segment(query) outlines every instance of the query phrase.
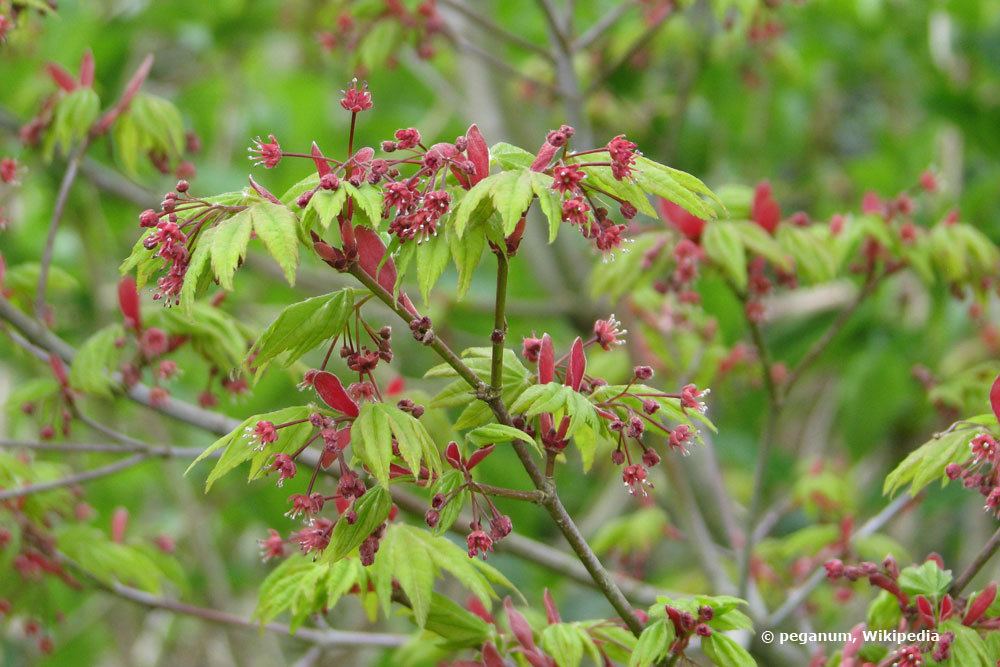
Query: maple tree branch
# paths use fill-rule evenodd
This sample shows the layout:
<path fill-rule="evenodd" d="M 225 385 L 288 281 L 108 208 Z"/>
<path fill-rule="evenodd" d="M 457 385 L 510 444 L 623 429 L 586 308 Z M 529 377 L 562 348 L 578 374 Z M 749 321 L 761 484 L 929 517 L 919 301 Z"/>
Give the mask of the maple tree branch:
<path fill-rule="evenodd" d="M 1000 528 L 998 528 L 968 566 L 954 581 L 949 591 L 953 597 L 957 597 L 978 573 L 992 558 L 1000 549 Z"/>

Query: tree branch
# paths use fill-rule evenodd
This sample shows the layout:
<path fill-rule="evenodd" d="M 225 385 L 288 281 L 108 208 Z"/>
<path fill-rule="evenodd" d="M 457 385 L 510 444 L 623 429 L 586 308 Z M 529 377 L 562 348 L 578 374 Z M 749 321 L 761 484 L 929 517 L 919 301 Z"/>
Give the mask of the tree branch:
<path fill-rule="evenodd" d="M 613 578 L 594 553 L 558 497 L 552 484 L 537 466 L 527 445 L 515 440 L 512 445 L 526 472 L 537 489 L 545 494 L 543 505 L 603 594 L 635 636 L 641 635 L 642 625 L 634 614 L 630 604 Z M 499 423 L 512 426 L 512 420 L 502 399 L 482 380 L 437 336 L 432 336 L 428 345 L 472 387 L 480 398 L 489 405 Z M 371 276 L 355 263 L 350 267 L 349 272 L 408 324 L 413 318 L 411 314 Z"/>
<path fill-rule="evenodd" d="M 112 475 L 134 466 L 149 459 L 149 454 L 139 453 L 107 465 L 73 474 L 60 479 L 28 485 L 22 487 L 0 490 L 0 501 L 18 498 L 38 493 L 50 491 L 80 484 Z"/>
<path fill-rule="evenodd" d="M 572 44 L 574 51 L 579 52 L 587 48 L 601 38 L 607 32 L 626 14 L 634 7 L 638 4 L 637 0 L 629 0 L 616 5 L 599 19 L 589 28 L 578 37 Z"/>
<path fill-rule="evenodd" d="M 45 300 L 49 274 L 54 252 L 54 246 L 58 230 L 67 202 L 89 142 L 87 139 L 75 149 L 69 159 L 57 193 L 42 255 L 35 301 L 35 313 L 37 317 L 44 319 L 46 304 Z"/>
<path fill-rule="evenodd" d="M 440 0 L 440 4 L 446 6 L 463 15 L 473 23 L 484 29 L 489 36 L 501 39 L 517 47 L 541 56 L 550 62 L 554 61 L 553 56 L 548 50 L 512 32 L 501 26 L 487 16 L 480 13 L 459 0 Z"/>
<path fill-rule="evenodd" d="M 949 592 L 953 597 L 957 597 L 987 563 L 1000 549 L 1000 528 L 998 528 L 969 565 L 955 580 L 950 588 Z"/>

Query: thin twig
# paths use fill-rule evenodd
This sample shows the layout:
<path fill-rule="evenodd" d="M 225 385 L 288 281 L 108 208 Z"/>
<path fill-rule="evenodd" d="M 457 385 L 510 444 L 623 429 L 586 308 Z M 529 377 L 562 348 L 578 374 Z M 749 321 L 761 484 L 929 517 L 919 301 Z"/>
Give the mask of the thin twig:
<path fill-rule="evenodd" d="M 515 440 L 512 445 L 527 474 L 537 489 L 545 494 L 543 505 L 605 597 L 631 631 L 637 636 L 642 632 L 642 624 L 634 614 L 631 606 L 612 576 L 604 567 L 585 539 L 556 493 L 552 481 L 546 478 L 535 462 L 527 444 Z M 489 405 L 499 423 L 511 426 L 513 422 L 502 397 L 498 395 L 437 336 L 432 336 L 427 344 L 472 387 L 478 397 Z M 371 276 L 355 263 L 348 271 L 405 322 L 410 322 L 414 317 Z"/>
<path fill-rule="evenodd" d="M 463 15 L 473 23 L 484 29 L 487 35 L 504 40 L 517 47 L 539 55 L 551 62 L 554 58 L 549 51 L 535 43 L 509 31 L 488 17 L 473 9 L 460 0 L 440 0 L 440 4 L 448 7 Z"/>
<path fill-rule="evenodd" d="M 790 593 L 785 602 L 759 627 L 772 628 L 776 627 L 799 608 L 808 598 L 812 591 L 820 585 L 825 578 L 825 568 L 820 566 L 809 576 L 803 584 Z M 851 536 L 850 541 L 853 546 L 858 540 L 874 534 L 891 521 L 916 500 L 907 496 L 900 496 L 894 500 L 879 513 L 864 524 Z"/>
<path fill-rule="evenodd" d="M 1000 549 L 1000 528 L 998 528 L 969 565 L 954 581 L 949 591 L 953 597 L 957 597 L 985 565 Z"/>
<path fill-rule="evenodd" d="M 54 253 L 54 246 L 60 223 L 67 204 L 68 198 L 79 171 L 80 165 L 90 141 L 85 141 L 72 152 L 57 193 L 41 259 L 35 302 L 35 315 L 45 320 L 46 294 L 49 274 Z"/>
<path fill-rule="evenodd" d="M 45 451 L 69 453 L 117 453 L 121 454 L 138 453 L 144 453 L 150 457 L 165 458 L 193 458 L 203 453 L 203 448 L 188 447 L 150 446 L 135 446 L 104 443 L 91 443 L 47 442 L 0 439 L 0 448 L 7 449 L 26 449 L 34 451 Z"/>
<path fill-rule="evenodd" d="M 619 69 L 629 62 L 635 54 L 648 45 L 673 13 L 671 10 L 657 17 L 614 63 L 600 72 L 589 85 L 586 92 L 591 93 L 598 89 Z"/>
<path fill-rule="evenodd" d="M 573 49 L 577 52 L 584 50 L 602 37 L 607 32 L 626 14 L 639 3 L 635 0 L 629 0 L 616 5 L 599 19 L 573 42 Z"/>
<path fill-rule="evenodd" d="M 164 610 L 183 615 L 194 617 L 205 621 L 257 631 L 263 629 L 285 636 L 289 636 L 320 646 L 389 647 L 401 646 L 411 639 L 405 635 L 354 631 L 328 630 L 319 630 L 311 628 L 300 628 L 293 632 L 289 626 L 278 623 L 261 624 L 224 611 L 201 607 L 161 597 L 115 582 L 108 582 L 87 571 L 65 557 L 61 557 L 60 561 L 67 565 L 80 576 L 89 580 L 97 587 L 122 599 L 151 608 Z"/>
<path fill-rule="evenodd" d="M 147 460 L 150 456 L 144 453 L 139 453 L 107 465 L 70 475 L 59 479 L 10 489 L 0 490 L 0 501 L 23 497 L 34 494 L 77 485 L 112 475 L 134 466 Z"/>
<path fill-rule="evenodd" d="M 544 496 L 539 490 L 526 490 L 512 489 L 476 482 L 474 488 L 478 491 L 487 495 L 540 504 L 544 501 Z"/>

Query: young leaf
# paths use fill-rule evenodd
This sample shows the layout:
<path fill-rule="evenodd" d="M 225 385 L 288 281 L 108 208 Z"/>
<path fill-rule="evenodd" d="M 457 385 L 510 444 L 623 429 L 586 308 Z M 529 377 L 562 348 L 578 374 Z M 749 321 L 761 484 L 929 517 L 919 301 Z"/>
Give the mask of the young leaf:
<path fill-rule="evenodd" d="M 745 649 L 725 634 L 715 632 L 710 636 L 702 639 L 702 649 L 706 656 L 716 665 L 720 667 L 756 667 L 757 663 Z"/>
<path fill-rule="evenodd" d="M 286 279 L 290 285 L 294 285 L 299 256 L 298 243 L 296 232 L 298 221 L 294 213 L 284 206 L 262 201 L 250 209 L 254 230 L 272 256 L 282 269 Z"/>
<path fill-rule="evenodd" d="M 731 223 L 720 221 L 716 221 L 707 225 L 703 234 L 702 244 L 706 254 L 733 283 L 738 290 L 742 291 L 746 288 L 748 279 L 743 242 L 737 227 Z"/>
<path fill-rule="evenodd" d="M 502 173 L 493 190 L 492 196 L 495 209 L 500 213 L 503 232 L 505 236 L 511 233 L 530 205 L 534 195 L 532 188 L 532 171 L 525 169 Z"/>
<path fill-rule="evenodd" d="M 83 392 L 106 397 L 110 396 L 115 384 L 110 375 L 117 369 L 120 352 L 119 348 L 115 345 L 116 341 L 124 335 L 123 327 L 117 323 L 103 328 L 94 334 L 78 349 L 70 370 L 70 385 Z"/>
<path fill-rule="evenodd" d="M 215 229 L 211 245 L 211 263 L 214 274 L 223 288 L 229 290 L 233 290 L 233 276 L 240 262 L 244 259 L 252 230 L 252 221 L 250 209 L 245 209 L 229 219 L 219 224 Z M 207 239 L 202 238 L 202 244 Z"/>
<path fill-rule="evenodd" d="M 342 519 L 337 521 L 332 534 L 330 542 L 322 557 L 323 562 L 334 563 L 342 559 L 358 548 L 365 539 L 380 525 L 385 521 L 389 514 L 392 504 L 391 497 L 385 488 L 377 486 L 370 489 L 355 502 L 354 508 L 357 514 L 357 520 L 352 524 Z"/>
<path fill-rule="evenodd" d="M 286 307 L 261 335 L 254 346 L 253 362 L 258 370 L 258 376 L 270 361 L 285 353 L 284 364 L 289 365 L 324 341 L 340 334 L 347 322 L 353 306 L 353 290 L 346 288 L 333 293 L 310 298 Z"/>

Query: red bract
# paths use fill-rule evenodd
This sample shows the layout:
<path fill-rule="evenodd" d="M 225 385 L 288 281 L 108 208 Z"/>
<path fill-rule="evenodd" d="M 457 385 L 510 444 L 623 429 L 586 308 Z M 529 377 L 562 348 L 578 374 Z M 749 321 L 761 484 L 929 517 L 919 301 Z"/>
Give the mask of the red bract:
<path fill-rule="evenodd" d="M 581 338 L 577 336 L 571 348 L 565 383 L 567 386 L 572 387 L 575 391 L 579 391 L 583 380 L 586 368 L 586 360 L 583 343 Z"/>
<path fill-rule="evenodd" d="M 759 225 L 769 232 L 773 234 L 780 221 L 781 215 L 780 206 L 773 198 L 770 184 L 766 182 L 759 183 L 755 190 L 751 213 L 753 220 Z"/>
<path fill-rule="evenodd" d="M 485 178 L 489 175 L 489 149 L 476 124 L 472 124 L 469 128 L 466 134 L 467 144 L 466 153 L 473 166 L 473 173 L 469 176 L 470 184 L 474 185 Z"/>
<path fill-rule="evenodd" d="M 357 417 L 359 413 L 359 406 L 350 398 L 339 379 L 334 374 L 324 371 L 318 371 L 313 378 L 313 385 L 320 398 L 331 408 L 352 417 Z"/>
<path fill-rule="evenodd" d="M 118 296 L 120 308 L 126 328 L 131 329 L 137 332 L 141 331 L 142 325 L 139 296 L 137 290 L 135 281 L 131 276 L 127 276 L 120 281 L 118 287 Z"/>
<path fill-rule="evenodd" d="M 977 595 L 975 599 L 971 601 L 962 622 L 967 626 L 975 624 L 992 604 L 996 597 L 997 593 L 997 582 L 991 582 L 986 588 Z"/>
<path fill-rule="evenodd" d="M 79 85 L 73 76 L 62 66 L 55 63 L 49 63 L 44 66 L 46 71 L 59 88 L 67 92 L 71 92 L 76 89 Z"/>
<path fill-rule="evenodd" d="M 659 198 L 656 203 L 662 218 L 671 224 L 686 237 L 697 244 L 700 240 L 706 221 L 692 214 L 677 204 L 663 198 Z"/>
<path fill-rule="evenodd" d="M 992 410 L 998 421 L 1000 421 L 1000 376 L 998 376 L 991 387 L 989 398 Z"/>

